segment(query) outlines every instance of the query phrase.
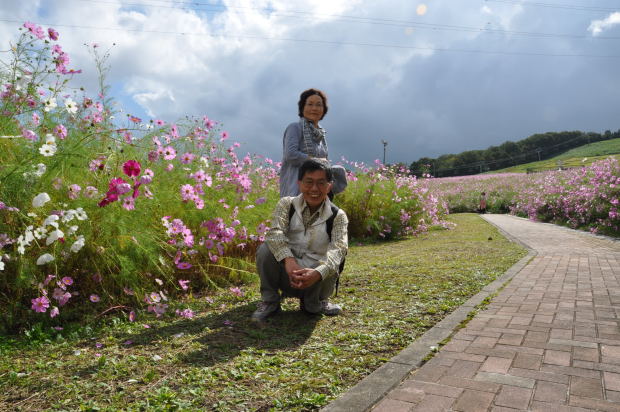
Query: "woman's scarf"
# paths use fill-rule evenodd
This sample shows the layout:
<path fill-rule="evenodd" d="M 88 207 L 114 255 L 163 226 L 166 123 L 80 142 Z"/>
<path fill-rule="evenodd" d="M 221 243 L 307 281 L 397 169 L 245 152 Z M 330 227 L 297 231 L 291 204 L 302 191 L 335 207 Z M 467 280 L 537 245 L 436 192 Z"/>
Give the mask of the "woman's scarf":
<path fill-rule="evenodd" d="M 308 156 L 313 157 L 319 157 L 316 151 L 316 147 L 320 145 L 321 141 L 325 147 L 326 152 L 327 151 L 327 147 L 325 139 L 325 130 L 321 127 L 315 127 L 313 123 L 302 117 L 300 120 L 302 131 L 304 143 L 304 151 Z"/>

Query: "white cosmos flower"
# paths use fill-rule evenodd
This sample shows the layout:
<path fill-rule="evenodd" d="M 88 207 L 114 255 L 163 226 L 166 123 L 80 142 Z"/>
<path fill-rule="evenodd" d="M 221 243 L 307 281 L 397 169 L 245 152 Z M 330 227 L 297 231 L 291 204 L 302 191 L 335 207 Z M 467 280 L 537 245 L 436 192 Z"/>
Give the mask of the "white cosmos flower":
<path fill-rule="evenodd" d="M 81 221 L 89 219 L 86 213 L 83 209 L 82 207 L 79 207 L 75 210 L 76 214 L 76 218 Z"/>
<path fill-rule="evenodd" d="M 44 227 L 39 227 L 34 231 L 34 235 L 36 239 L 42 239 L 47 233 L 47 229 Z"/>
<path fill-rule="evenodd" d="M 46 203 L 51 200 L 50 196 L 46 193 L 44 192 L 39 194 L 33 198 L 32 205 L 36 208 L 43 206 Z"/>
<path fill-rule="evenodd" d="M 44 101 L 44 111 L 48 112 L 52 110 L 57 107 L 56 99 L 54 97 L 50 97 Z"/>
<path fill-rule="evenodd" d="M 41 154 L 46 157 L 50 157 L 54 155 L 56 153 L 57 149 L 56 145 L 43 144 L 39 149 L 40 154 Z"/>
<path fill-rule="evenodd" d="M 75 114 L 77 112 L 78 108 L 76 102 L 71 99 L 72 98 L 66 98 L 64 102 L 67 112 L 71 114 Z"/>
<path fill-rule="evenodd" d="M 54 260 L 54 258 L 51 254 L 47 253 L 42 255 L 37 259 L 36 265 L 43 265 L 50 262 Z"/>
<path fill-rule="evenodd" d="M 4 262 L 0 260 L 0 271 L 3 271 L 4 270 L 5 266 Z"/>
<path fill-rule="evenodd" d="M 70 235 L 75 233 L 80 228 L 76 225 L 72 225 L 74 226 L 70 226 L 67 230 L 67 234 L 69 234 Z"/>
<path fill-rule="evenodd" d="M 46 165 L 42 163 L 40 163 L 35 166 L 36 170 L 34 173 L 38 177 L 42 176 L 46 171 Z"/>
<path fill-rule="evenodd" d="M 80 235 L 70 248 L 71 252 L 77 253 L 84 245 L 85 244 L 85 240 L 84 236 Z"/>
<path fill-rule="evenodd" d="M 45 144 L 50 145 L 55 145 L 56 143 L 55 137 L 51 134 L 48 133 L 47 135 L 46 133 Z"/>
<path fill-rule="evenodd" d="M 58 224 L 59 216 L 55 215 L 51 215 L 47 217 L 43 223 L 44 226 L 52 226 L 56 228 L 58 228 Z"/>
<path fill-rule="evenodd" d="M 60 238 L 64 237 L 64 233 L 61 230 L 57 229 L 52 231 L 51 231 L 46 240 L 46 245 L 49 245 Z"/>
<path fill-rule="evenodd" d="M 72 220 L 76 217 L 76 211 L 72 209 L 68 209 L 70 210 L 66 210 L 62 218 L 62 221 L 66 223 L 71 221 Z"/>

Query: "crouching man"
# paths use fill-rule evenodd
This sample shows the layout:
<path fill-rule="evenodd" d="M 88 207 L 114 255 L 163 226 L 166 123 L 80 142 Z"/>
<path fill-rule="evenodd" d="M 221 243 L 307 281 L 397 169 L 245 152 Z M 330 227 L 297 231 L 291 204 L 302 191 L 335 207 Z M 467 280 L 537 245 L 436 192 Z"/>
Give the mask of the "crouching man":
<path fill-rule="evenodd" d="M 260 246 L 257 252 L 256 263 L 260 278 L 260 289 L 262 301 L 251 317 L 256 321 L 262 321 L 281 310 L 280 302 L 283 297 L 296 297 L 300 299 L 301 309 L 313 314 L 338 315 L 342 311 L 341 307 L 328 301 L 334 290 L 339 271 L 348 249 L 347 225 L 348 221 L 345 212 L 333 205 L 328 198 L 332 183 L 332 173 L 328 164 L 322 160 L 310 159 L 301 164 L 298 174 L 298 183 L 301 194 L 295 197 L 284 197 L 280 199 L 274 211 L 270 228 L 266 235 L 265 243 Z"/>

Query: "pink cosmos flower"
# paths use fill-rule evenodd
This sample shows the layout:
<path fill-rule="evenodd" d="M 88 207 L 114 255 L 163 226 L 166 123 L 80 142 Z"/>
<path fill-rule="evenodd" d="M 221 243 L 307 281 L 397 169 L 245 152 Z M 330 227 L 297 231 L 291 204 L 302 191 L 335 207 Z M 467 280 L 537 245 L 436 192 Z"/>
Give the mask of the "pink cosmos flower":
<path fill-rule="evenodd" d="M 234 324 L 235 323 L 229 320 L 224 320 L 223 324 L 228 327 L 232 327 Z"/>
<path fill-rule="evenodd" d="M 203 199 L 197 196 L 195 196 L 193 200 L 194 200 L 195 205 L 198 210 L 202 210 L 204 208 L 205 204 Z"/>
<path fill-rule="evenodd" d="M 230 287 L 229 289 L 232 294 L 238 297 L 242 297 L 244 296 L 244 292 L 238 287 Z"/>
<path fill-rule="evenodd" d="M 256 198 L 255 204 L 258 205 L 262 204 L 266 202 L 266 198 L 265 197 L 261 197 L 257 199 Z"/>
<path fill-rule="evenodd" d="M 134 210 L 135 208 L 135 201 L 133 197 L 129 196 L 123 199 L 122 207 L 127 210 Z"/>
<path fill-rule="evenodd" d="M 141 170 L 141 166 L 139 162 L 135 160 L 130 160 L 126 162 L 125 162 L 123 166 L 123 171 L 126 175 L 131 177 L 140 175 Z"/>
<path fill-rule="evenodd" d="M 40 124 L 40 117 L 36 112 L 32 114 L 32 120 L 34 125 L 37 126 Z"/>
<path fill-rule="evenodd" d="M 76 184 L 73 184 L 69 186 L 69 188 L 68 197 L 71 199 L 75 199 L 78 197 L 81 190 L 81 188 L 80 186 Z"/>
<path fill-rule="evenodd" d="M 194 188 L 191 184 L 186 184 L 181 187 L 181 196 L 184 202 L 186 202 L 192 199 L 193 199 L 194 193 Z"/>
<path fill-rule="evenodd" d="M 130 121 L 134 123 L 141 123 L 142 121 L 141 119 L 137 117 L 132 115 L 128 115 Z"/>
<path fill-rule="evenodd" d="M 158 119 L 154 121 L 156 125 L 161 126 L 165 125 L 165 121 Z"/>
<path fill-rule="evenodd" d="M 170 163 L 166 166 L 165 170 L 166 168 L 166 171 L 170 172 L 171 171 L 174 169 L 174 165 L 171 163 Z"/>
<path fill-rule="evenodd" d="M 91 294 L 89 298 L 91 302 L 96 303 L 100 301 L 100 297 L 96 294 Z"/>
<path fill-rule="evenodd" d="M 32 304 L 31 309 L 38 313 L 42 313 L 46 312 L 48 307 L 50 303 L 47 297 L 45 296 L 41 296 L 41 297 L 34 299 L 31 300 Z"/>
<path fill-rule="evenodd" d="M 45 37 L 45 33 L 43 29 L 39 26 L 31 22 L 24 22 L 23 27 L 27 28 L 29 32 L 36 36 L 38 39 L 43 40 Z"/>
<path fill-rule="evenodd" d="M 173 160 L 176 156 L 176 151 L 172 146 L 168 146 L 163 149 L 163 155 L 165 160 Z"/>
<path fill-rule="evenodd" d="M 189 164 L 190 163 L 194 160 L 195 156 L 193 153 L 189 152 L 187 152 L 181 156 L 181 163 L 185 164 Z"/>
<path fill-rule="evenodd" d="M 58 40 L 59 36 L 59 33 L 54 29 L 50 27 L 49 29 L 48 27 L 48 35 L 50 39 L 55 41 Z"/>
<path fill-rule="evenodd" d="M 129 316 L 129 320 L 130 322 L 134 322 L 136 317 L 135 311 L 130 311 Z"/>
<path fill-rule="evenodd" d="M 35 132 L 31 130 L 27 129 L 23 129 L 22 132 L 22 136 L 27 139 L 32 141 L 36 141 L 37 140 L 37 136 Z"/>
<path fill-rule="evenodd" d="M 91 186 L 87 186 L 85 189 L 84 196 L 88 198 L 94 198 L 98 193 L 98 191 L 96 187 Z"/>
<path fill-rule="evenodd" d="M 59 315 L 59 311 L 58 307 L 54 306 L 51 310 L 50 313 L 50 317 L 53 318 Z"/>
<path fill-rule="evenodd" d="M 178 282 L 181 287 L 183 290 L 187 290 L 188 288 L 188 284 L 191 282 L 188 280 L 179 279 Z"/>
<path fill-rule="evenodd" d="M 73 284 L 73 279 L 71 277 L 67 276 L 61 279 L 61 282 L 67 286 L 69 286 Z"/>
<path fill-rule="evenodd" d="M 184 270 L 189 269 L 193 266 L 190 263 L 186 262 L 180 262 L 175 266 L 179 269 Z"/>
<path fill-rule="evenodd" d="M 54 132 L 58 138 L 59 137 L 62 140 L 66 138 L 67 136 L 67 130 L 64 125 L 60 124 L 59 124 L 54 128 Z"/>
<path fill-rule="evenodd" d="M 222 142 L 228 138 L 229 136 L 227 132 L 225 131 L 221 133 L 221 137 L 220 141 L 222 141 Z"/>
<path fill-rule="evenodd" d="M 175 312 L 177 315 L 182 317 L 190 319 L 194 317 L 194 312 L 190 309 L 185 309 L 181 311 L 182 310 L 177 309 Z"/>
<path fill-rule="evenodd" d="M 207 239 L 204 244 L 204 246 L 208 249 L 212 249 L 214 246 L 214 241 L 211 239 Z"/>

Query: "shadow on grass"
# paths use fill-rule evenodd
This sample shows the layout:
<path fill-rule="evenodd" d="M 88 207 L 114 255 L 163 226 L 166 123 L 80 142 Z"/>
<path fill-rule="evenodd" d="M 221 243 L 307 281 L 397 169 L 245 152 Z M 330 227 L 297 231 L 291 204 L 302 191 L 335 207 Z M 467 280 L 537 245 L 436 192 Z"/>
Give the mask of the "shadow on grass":
<path fill-rule="evenodd" d="M 185 336 L 194 336 L 193 341 L 201 344 L 201 349 L 177 355 L 179 362 L 195 366 L 211 366 L 218 363 L 225 362 L 235 357 L 243 350 L 249 348 L 264 351 L 277 351 L 295 348 L 305 343 L 312 334 L 321 316 L 313 315 L 297 310 L 286 310 L 277 315 L 272 317 L 263 325 L 258 325 L 250 320 L 250 315 L 257 306 L 252 303 L 236 307 L 223 313 L 213 314 L 193 319 L 186 319 L 164 327 L 147 329 L 136 335 L 129 335 L 124 338 L 133 341 L 132 346 L 150 345 L 156 342 L 168 339 L 175 339 L 181 332 Z"/>

